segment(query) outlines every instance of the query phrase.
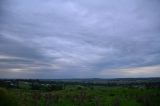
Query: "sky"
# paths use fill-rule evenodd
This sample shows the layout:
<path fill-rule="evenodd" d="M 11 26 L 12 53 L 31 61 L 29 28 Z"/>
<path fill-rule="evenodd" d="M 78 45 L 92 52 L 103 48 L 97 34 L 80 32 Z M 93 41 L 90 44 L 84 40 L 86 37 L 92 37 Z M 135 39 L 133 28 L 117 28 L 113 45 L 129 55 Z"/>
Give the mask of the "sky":
<path fill-rule="evenodd" d="M 0 78 L 40 78 L 44 79 L 79 78 L 126 78 L 133 77 L 131 78 L 142 77 L 160 77 L 160 1 L 158 0 L 0 0 Z"/>

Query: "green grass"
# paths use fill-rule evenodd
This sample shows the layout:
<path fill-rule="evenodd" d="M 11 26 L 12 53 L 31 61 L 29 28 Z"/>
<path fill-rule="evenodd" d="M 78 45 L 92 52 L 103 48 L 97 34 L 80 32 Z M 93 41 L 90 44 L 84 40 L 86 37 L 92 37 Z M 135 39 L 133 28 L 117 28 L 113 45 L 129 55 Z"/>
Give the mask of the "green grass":
<path fill-rule="evenodd" d="M 88 87 L 70 86 L 66 86 L 64 90 L 54 91 L 49 92 L 39 91 L 34 91 L 26 89 L 13 89 L 5 90 L 7 89 L 0 88 L 0 106 L 35 106 L 35 105 L 40 106 L 46 106 L 47 104 L 50 106 L 160 106 L 160 93 L 159 89 L 147 89 L 131 88 L 111 87 L 94 86 L 93 88 Z M 14 100 L 13 100 L 9 98 L 14 98 Z M 8 103 L 7 105 L 3 104 Z"/>

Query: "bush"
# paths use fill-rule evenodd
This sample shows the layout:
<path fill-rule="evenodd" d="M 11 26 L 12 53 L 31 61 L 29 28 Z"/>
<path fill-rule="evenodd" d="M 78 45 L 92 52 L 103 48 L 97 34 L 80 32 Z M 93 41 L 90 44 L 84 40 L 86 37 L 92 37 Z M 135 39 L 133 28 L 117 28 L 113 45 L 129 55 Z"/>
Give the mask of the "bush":
<path fill-rule="evenodd" d="M 114 97 L 116 98 L 113 98 L 112 102 L 112 106 L 120 106 L 120 99 L 118 97 Z"/>
<path fill-rule="evenodd" d="M 9 94 L 7 90 L 4 88 L 0 88 L 0 106 L 17 106 L 17 103 L 14 97 L 12 96 L 14 95 Z"/>

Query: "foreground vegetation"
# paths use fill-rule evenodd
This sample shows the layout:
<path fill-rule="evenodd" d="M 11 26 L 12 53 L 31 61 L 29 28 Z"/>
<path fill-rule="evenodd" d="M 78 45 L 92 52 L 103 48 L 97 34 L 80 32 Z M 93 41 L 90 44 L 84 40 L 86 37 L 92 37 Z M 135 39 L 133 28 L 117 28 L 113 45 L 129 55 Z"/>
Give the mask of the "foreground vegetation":
<path fill-rule="evenodd" d="M 24 80 L 1 80 L 0 83 L 1 87 L 0 88 L 0 106 L 160 106 L 160 90 L 159 81 L 154 82 L 150 81 L 147 81 L 147 83 L 140 81 L 141 83 L 140 84 L 135 81 L 131 83 L 119 84 L 126 81 L 110 81 L 105 81 L 108 83 L 100 82 L 90 81 L 86 82 L 86 80 L 80 81 L 54 81 Z"/>

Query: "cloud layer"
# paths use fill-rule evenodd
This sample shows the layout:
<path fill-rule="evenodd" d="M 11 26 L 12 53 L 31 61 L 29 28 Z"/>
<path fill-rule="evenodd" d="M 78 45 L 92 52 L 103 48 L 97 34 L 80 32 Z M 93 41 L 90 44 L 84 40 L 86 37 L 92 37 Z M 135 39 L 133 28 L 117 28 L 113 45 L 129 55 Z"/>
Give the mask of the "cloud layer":
<path fill-rule="evenodd" d="M 160 25 L 160 4 L 159 0 L 134 0 L 130 1 L 122 0 L 98 0 L 100 1 L 92 0 L 44 0 L 29 0 L 25 1 L 19 0 L 1 0 L 0 3 L 0 78 L 91 78 L 95 77 L 104 78 L 127 77 L 159 77 L 160 75 Z"/>

